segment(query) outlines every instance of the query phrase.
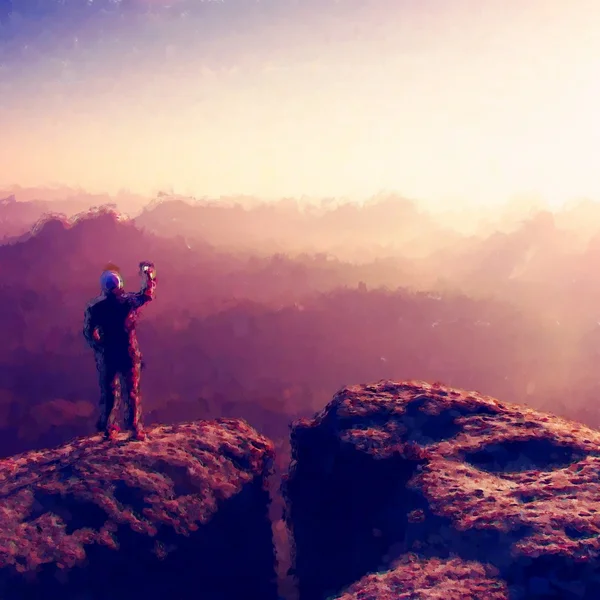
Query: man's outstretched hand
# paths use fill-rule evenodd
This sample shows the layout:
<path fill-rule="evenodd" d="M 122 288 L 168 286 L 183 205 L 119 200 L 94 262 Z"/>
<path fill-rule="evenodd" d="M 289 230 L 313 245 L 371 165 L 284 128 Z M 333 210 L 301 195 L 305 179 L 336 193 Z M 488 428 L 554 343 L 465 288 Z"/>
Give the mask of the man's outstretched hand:
<path fill-rule="evenodd" d="M 147 274 L 152 278 L 154 278 L 156 273 L 154 263 L 153 263 L 149 261 L 143 261 L 139 263 L 140 274 Z"/>

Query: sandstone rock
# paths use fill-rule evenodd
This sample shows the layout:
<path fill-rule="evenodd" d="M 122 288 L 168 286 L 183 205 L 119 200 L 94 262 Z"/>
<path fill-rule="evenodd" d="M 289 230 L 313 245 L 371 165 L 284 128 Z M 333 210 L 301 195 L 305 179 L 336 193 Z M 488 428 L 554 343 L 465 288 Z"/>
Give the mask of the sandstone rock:
<path fill-rule="evenodd" d="M 495 573 L 487 573 L 485 568 L 479 563 L 462 561 L 458 559 L 419 559 L 410 557 L 390 571 L 366 576 L 340 596 L 337 600 L 407 600 L 509 600 L 507 585 L 495 577 Z"/>
<path fill-rule="evenodd" d="M 292 429 L 292 463 L 283 490 L 288 502 L 287 519 L 295 537 L 294 566 L 302 600 L 317 600 L 341 593 L 346 587 L 375 572 L 394 579 L 391 569 L 409 551 L 424 559 L 438 558 L 480 562 L 508 587 L 511 600 L 552 598 L 590 600 L 597 598 L 600 587 L 600 482 L 600 433 L 570 421 L 478 394 L 420 382 L 386 382 L 345 388 L 312 420 L 299 421 Z"/>
<path fill-rule="evenodd" d="M 200 422 L 150 429 L 147 442 L 129 441 L 125 433 L 115 442 L 104 441 L 100 436 L 79 439 L 56 449 L 28 453 L 0 461 L 0 597 L 4 600 L 118 600 L 139 598 L 180 600 L 191 598 L 230 600 L 234 598 L 276 599 L 274 559 L 265 480 L 273 460 L 273 445 L 243 421 L 223 418 L 214 422 Z"/>

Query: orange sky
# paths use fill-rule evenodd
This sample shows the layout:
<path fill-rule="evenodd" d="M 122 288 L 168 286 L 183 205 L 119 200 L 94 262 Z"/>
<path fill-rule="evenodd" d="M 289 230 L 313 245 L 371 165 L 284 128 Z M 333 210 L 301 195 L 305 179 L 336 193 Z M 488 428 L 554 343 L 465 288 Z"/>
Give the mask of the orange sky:
<path fill-rule="evenodd" d="M 240 193 L 264 196 L 337 195 L 364 197 L 383 189 L 394 190 L 436 207 L 459 201 L 486 204 L 503 201 L 516 194 L 537 192 L 553 205 L 582 194 L 600 199 L 599 155 L 600 151 L 600 39 L 597 35 L 600 4 L 591 0 L 378 0 L 268 0 L 174 1 L 170 14 L 141 14 L 144 3 L 159 7 L 160 1 L 137 0 L 123 15 L 34 19 L 17 13 L 0 40 L 0 185 L 62 183 L 110 193 L 124 187 L 146 194 L 162 189 L 201 195 Z"/>

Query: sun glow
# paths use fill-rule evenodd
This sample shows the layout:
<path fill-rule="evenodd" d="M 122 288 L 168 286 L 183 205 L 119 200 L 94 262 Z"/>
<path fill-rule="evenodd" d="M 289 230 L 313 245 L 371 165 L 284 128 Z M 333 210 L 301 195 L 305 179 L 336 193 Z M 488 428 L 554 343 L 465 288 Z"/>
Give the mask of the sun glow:
<path fill-rule="evenodd" d="M 77 33 L 78 46 L 60 66 L 51 55 L 20 71 L 4 69 L 0 107 L 2 134 L 0 184 L 32 185 L 59 182 L 96 191 L 130 190 L 152 194 L 161 189 L 196 195 L 252 194 L 268 198 L 287 196 L 341 196 L 361 198 L 389 189 L 439 208 L 456 203 L 494 205 L 520 194 L 535 194 L 552 207 L 579 196 L 600 197 L 600 181 L 597 176 L 600 143 L 600 120 L 595 118 L 600 101 L 600 43 L 594 33 L 590 13 L 600 13 L 598 6 L 583 0 L 570 8 L 561 2 L 491 2 L 486 13 L 473 12 L 471 1 L 459 0 L 450 7 L 437 1 L 409 10 L 386 2 L 324 9 L 318 19 L 311 11 L 265 8 L 255 14 L 255 30 L 245 26 L 231 6 L 213 6 L 210 13 L 219 34 L 199 36 L 200 21 L 191 17 L 114 26 L 114 37 Z"/>

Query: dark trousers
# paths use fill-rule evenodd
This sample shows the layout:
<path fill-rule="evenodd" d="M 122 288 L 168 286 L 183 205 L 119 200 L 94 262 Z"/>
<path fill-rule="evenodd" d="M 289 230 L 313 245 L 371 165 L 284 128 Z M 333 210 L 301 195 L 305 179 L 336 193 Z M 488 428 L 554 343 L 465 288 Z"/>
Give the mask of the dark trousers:
<path fill-rule="evenodd" d="M 125 403 L 125 429 L 136 430 L 141 424 L 141 396 L 140 391 L 141 357 L 117 356 L 98 352 L 96 356 L 97 367 L 99 375 L 100 393 L 100 415 L 97 425 L 98 431 L 107 431 L 110 426 L 115 425 L 117 410 L 116 404 L 118 387 L 120 387 L 120 395 Z"/>

